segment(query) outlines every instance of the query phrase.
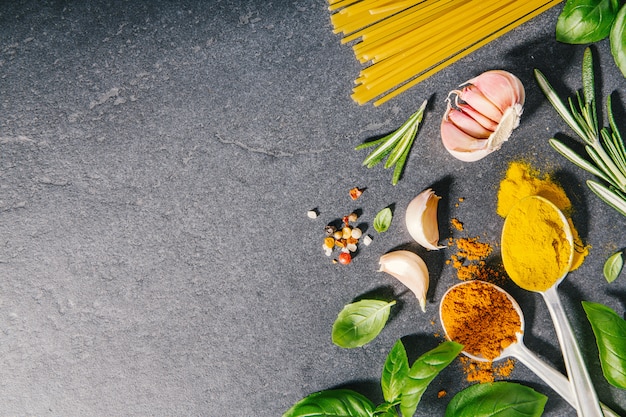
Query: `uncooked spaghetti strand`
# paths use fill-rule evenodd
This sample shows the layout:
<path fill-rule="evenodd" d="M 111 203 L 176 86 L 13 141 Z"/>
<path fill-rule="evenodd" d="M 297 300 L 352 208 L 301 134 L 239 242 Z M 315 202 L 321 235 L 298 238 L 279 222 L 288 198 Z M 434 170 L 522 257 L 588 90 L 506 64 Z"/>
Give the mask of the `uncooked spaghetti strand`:
<path fill-rule="evenodd" d="M 394 13 L 412 6 L 416 4 L 416 0 L 406 0 L 404 1 L 390 1 L 388 5 L 380 6 L 376 8 L 371 9 L 370 12 L 373 15 L 384 13 L 386 14 L 390 13 Z M 429 0 L 422 0 L 423 3 Z"/>
<path fill-rule="evenodd" d="M 436 7 L 438 2 L 454 2 L 458 0 L 427 0 L 399 12 L 385 19 L 376 22 L 370 26 L 362 25 L 359 29 L 347 34 L 341 39 L 341 43 L 344 44 L 360 38 L 364 41 L 371 38 L 376 38 L 392 32 L 397 28 L 412 24 L 415 19 L 419 19 L 419 13 L 425 10 L 427 12 L 431 7 Z M 460 0 L 461 1 L 469 1 L 467 0 Z"/>
<path fill-rule="evenodd" d="M 376 48 L 368 53 L 362 53 L 361 60 L 372 61 L 373 63 L 381 61 L 394 55 L 415 45 L 426 42 L 433 43 L 433 35 L 442 42 L 446 42 L 446 37 L 455 35 L 458 30 L 453 23 L 462 17 L 467 22 L 464 11 L 474 7 L 471 2 L 466 0 L 464 7 L 454 5 L 446 7 L 429 16 L 425 24 L 421 20 L 419 25 L 410 30 L 403 33 L 389 41 L 389 45 L 378 44 Z M 455 13 L 451 17 L 450 7 L 459 8 L 461 12 L 460 16 Z M 489 16 L 482 16 L 489 13 L 485 13 L 476 17 L 482 19 Z M 445 28 L 445 31 L 440 30 L 441 26 Z M 442 32 L 448 33 L 443 37 Z"/>
<path fill-rule="evenodd" d="M 504 11 L 496 10 L 501 6 L 492 0 L 492 4 L 484 9 L 482 14 L 476 15 L 469 21 L 467 26 L 458 28 L 454 25 L 450 25 L 444 30 L 438 30 L 437 25 L 423 30 L 424 38 L 414 45 L 388 59 L 376 63 L 362 71 L 364 78 L 368 78 L 368 73 L 374 73 L 374 81 L 369 85 L 373 86 L 384 82 L 406 68 L 412 69 L 416 65 L 421 68 L 425 65 L 419 62 L 432 60 L 434 56 L 440 56 L 447 50 L 457 50 L 469 44 L 476 35 L 474 28 L 471 23 L 478 22 L 485 22 L 484 27 L 495 27 L 489 18 L 494 19 Z M 445 41 L 451 38 L 455 41 Z"/>
<path fill-rule="evenodd" d="M 379 106 L 407 90 L 444 68 L 454 63 L 495 39 L 506 33 L 562 2 L 562 0 L 551 0 L 538 8 L 496 32 L 490 35 L 469 47 L 447 60 L 421 74 L 417 77 L 393 90 L 374 102 L 374 106 Z"/>
<path fill-rule="evenodd" d="M 345 34 L 350 33 L 361 28 L 365 27 L 385 18 L 385 15 L 381 14 L 375 16 L 370 13 L 370 8 L 386 4 L 389 0 L 368 0 L 362 2 L 356 3 L 348 7 L 342 9 L 331 15 L 331 22 L 333 25 L 335 34 L 341 32 Z"/>
<path fill-rule="evenodd" d="M 372 21 L 365 18 L 358 22 L 355 21 L 351 31 L 346 31 L 345 35 L 341 41 L 344 44 L 356 39 L 361 38 L 365 39 L 378 36 L 380 32 L 386 32 L 391 31 L 406 24 L 407 20 L 412 19 L 412 15 L 419 13 L 423 10 L 427 10 L 442 1 L 455 1 L 453 0 L 426 0 L 390 16 L 384 18 L 378 15 L 374 16 L 380 20 Z"/>
<path fill-rule="evenodd" d="M 399 20 L 396 25 L 387 29 L 387 24 L 377 25 L 385 28 L 373 28 L 368 33 L 364 33 L 362 41 L 353 47 L 355 54 L 360 61 L 364 62 L 380 60 L 379 55 L 384 54 L 391 55 L 402 49 L 407 40 L 411 43 L 415 43 L 416 33 L 431 22 L 446 16 L 453 8 L 457 7 L 458 2 L 448 0 L 434 4 L 428 9 L 421 10 L 406 16 L 406 19 Z M 461 0 L 461 2 L 468 2 L 472 0 Z"/>
<path fill-rule="evenodd" d="M 384 75 L 359 77 L 359 79 L 363 83 L 357 87 L 363 92 L 359 93 L 366 98 L 370 99 L 391 88 L 402 83 L 441 61 L 445 61 L 445 59 L 472 45 L 465 42 L 467 31 L 473 28 L 469 27 L 460 33 L 460 40 L 455 43 L 451 43 L 423 58 L 421 58 L 420 48 L 424 45 L 419 45 L 403 55 L 409 55 L 402 60 L 402 66 L 392 60 L 385 62 L 384 67 L 377 64 L 370 67 L 378 73 L 382 73 Z M 520 15 L 519 10 L 507 10 L 505 9 L 493 14 L 494 20 L 488 22 L 481 30 L 472 32 L 473 37 L 471 40 L 472 44 L 493 32 L 490 27 L 501 27 L 506 25 L 510 20 L 509 14 L 517 12 L 516 15 Z M 362 72 L 367 75 L 367 70 Z M 392 68 L 387 71 L 387 67 Z M 429 51 L 432 49 L 424 49 Z"/>

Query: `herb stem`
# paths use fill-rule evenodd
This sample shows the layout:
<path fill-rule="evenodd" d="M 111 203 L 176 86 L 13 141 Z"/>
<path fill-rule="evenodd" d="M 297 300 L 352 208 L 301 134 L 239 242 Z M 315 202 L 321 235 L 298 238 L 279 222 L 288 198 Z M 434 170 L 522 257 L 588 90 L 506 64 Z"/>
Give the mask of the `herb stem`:
<path fill-rule="evenodd" d="M 397 130 L 379 139 L 358 145 L 354 150 L 358 150 L 377 146 L 364 160 L 362 165 L 371 168 L 380 163 L 386 156 L 387 158 L 383 168 L 387 169 L 394 166 L 394 170 L 392 178 L 392 184 L 396 185 L 399 180 L 410 151 L 422 120 L 427 103 L 426 99 L 417 111 L 412 114 Z"/>

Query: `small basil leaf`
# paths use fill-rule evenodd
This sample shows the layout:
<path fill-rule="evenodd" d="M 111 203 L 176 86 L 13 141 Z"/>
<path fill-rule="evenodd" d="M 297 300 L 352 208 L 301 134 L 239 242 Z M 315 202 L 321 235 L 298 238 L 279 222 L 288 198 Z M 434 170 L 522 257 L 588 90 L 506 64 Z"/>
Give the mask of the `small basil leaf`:
<path fill-rule="evenodd" d="M 385 325 L 389 316 L 391 306 L 395 305 L 396 301 L 387 302 L 379 300 L 365 299 L 354 303 L 346 305 L 339 314 L 332 327 L 332 341 L 338 346 L 345 348 L 351 348 L 360 347 L 371 341 L 381 332 Z"/>
<path fill-rule="evenodd" d="M 336 390 L 327 390 L 311 394 L 293 405 L 289 410 L 284 413 L 282 417 L 373 417 L 374 404 L 366 397 L 354 391 L 346 389 L 338 389 Z"/>
<path fill-rule="evenodd" d="M 393 215 L 391 210 L 388 206 L 377 213 L 373 222 L 373 227 L 378 233 L 382 233 L 388 230 L 392 221 Z"/>
<path fill-rule="evenodd" d="M 623 266 L 623 258 L 622 256 L 623 252 L 619 251 L 610 256 L 605 263 L 603 269 L 604 276 L 606 280 L 610 283 L 614 281 L 618 277 L 622 270 Z"/>
<path fill-rule="evenodd" d="M 404 346 L 401 340 L 398 340 L 393 347 L 387 356 L 383 369 L 381 380 L 381 385 L 384 398 L 386 401 L 391 403 L 397 401 L 400 397 L 409 369 L 408 357 Z"/>
<path fill-rule="evenodd" d="M 619 0 L 568 0 L 557 20 L 556 29 L 556 39 L 561 42 L 572 44 L 580 44 L 593 43 L 601 40 L 609 36 L 613 22 L 617 14 L 619 6 Z"/>
<path fill-rule="evenodd" d="M 626 78 L 626 4 L 618 12 L 610 33 L 610 42 L 611 52 L 618 67 L 624 76 Z"/>
<path fill-rule="evenodd" d="M 435 348 L 427 352 L 418 358 L 411 367 L 409 371 L 402 391 L 401 398 L 400 409 L 403 416 L 413 416 L 424 392 L 435 377 L 457 357 L 464 347 L 461 344 L 450 341 L 445 341 Z"/>
<path fill-rule="evenodd" d="M 547 397 L 526 386 L 510 382 L 501 381 L 489 384 L 478 384 L 472 385 L 455 395 L 446 408 L 445 417 L 474 417 L 478 416 L 485 417 L 495 416 L 502 417 L 537 417 L 541 416 L 547 401 Z"/>
<path fill-rule="evenodd" d="M 594 333 L 599 351 L 600 362 L 604 376 L 609 383 L 619 388 L 626 389 L 626 320 L 622 319 L 615 311 L 601 304 L 583 301 L 582 304 Z"/>

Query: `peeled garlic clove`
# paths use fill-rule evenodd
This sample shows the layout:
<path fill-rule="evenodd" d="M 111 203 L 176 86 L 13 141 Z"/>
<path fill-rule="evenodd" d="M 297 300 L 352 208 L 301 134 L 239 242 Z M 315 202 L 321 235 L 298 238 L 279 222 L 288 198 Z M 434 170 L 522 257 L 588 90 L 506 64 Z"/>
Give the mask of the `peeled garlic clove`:
<path fill-rule="evenodd" d="M 482 158 L 501 147 L 502 143 L 508 140 L 512 132 L 519 124 L 525 98 L 524 88 L 520 80 L 512 74 L 501 70 L 493 70 L 484 73 L 463 84 L 461 90 L 453 90 L 448 97 L 448 107 L 444 115 L 441 125 L 441 136 L 443 145 L 450 154 L 463 161 L 476 161 Z M 478 125 L 490 132 L 487 137 L 482 129 L 476 129 Z M 463 112 L 465 117 L 458 116 L 457 111 Z M 473 119 L 477 124 L 472 124 L 467 118 Z"/>
<path fill-rule="evenodd" d="M 405 220 L 408 231 L 412 238 L 425 248 L 432 250 L 436 250 L 446 247 L 438 245 L 439 235 L 437 213 L 438 202 L 442 198 L 438 196 L 430 189 L 426 189 L 413 199 L 407 207 L 406 211 Z"/>
<path fill-rule="evenodd" d="M 425 312 L 426 306 L 426 296 L 429 285 L 429 275 L 427 267 L 423 259 L 413 252 L 405 250 L 399 250 L 387 253 L 381 256 L 379 261 L 380 267 L 379 271 L 388 273 L 397 279 L 414 293 L 420 305 L 422 311 Z"/>

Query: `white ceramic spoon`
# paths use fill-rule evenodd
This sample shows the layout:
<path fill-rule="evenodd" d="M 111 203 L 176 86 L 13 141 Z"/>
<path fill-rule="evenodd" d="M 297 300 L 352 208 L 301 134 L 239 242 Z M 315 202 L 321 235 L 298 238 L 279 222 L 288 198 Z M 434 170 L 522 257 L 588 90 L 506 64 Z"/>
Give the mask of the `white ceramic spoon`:
<path fill-rule="evenodd" d="M 539 196 L 530 196 L 521 200 L 512 208 L 504 222 L 501 241 L 503 264 L 512 280 L 521 287 L 527 290 L 540 293 L 543 297 L 553 321 L 557 336 L 561 347 L 568 376 L 574 391 L 576 407 L 579 417 L 602 417 L 602 413 L 597 396 L 570 324 L 566 316 L 557 293 L 557 287 L 566 276 L 569 271 L 573 257 L 574 246 L 572 233 L 568 221 L 560 210 L 550 201 Z M 520 271 L 524 265 L 518 265 L 517 257 L 508 257 L 504 248 L 517 237 L 510 225 L 510 219 L 520 215 L 520 210 L 525 210 L 532 205 L 540 205 L 542 210 L 554 210 L 562 223 L 555 227 L 561 227 L 566 236 L 569 243 L 569 262 L 565 271 L 561 276 L 550 277 L 552 285 L 543 291 L 539 291 L 525 283 L 509 271 Z M 527 248 L 532 253 L 541 252 L 544 247 L 552 246 L 554 242 L 535 239 L 532 243 L 537 246 Z M 546 265 L 546 270 L 550 265 Z"/>
<path fill-rule="evenodd" d="M 512 304 L 519 317 L 522 331 L 517 333 L 517 342 L 511 344 L 502 350 L 499 356 L 492 361 L 496 361 L 511 357 L 516 359 L 522 363 L 539 377 L 551 388 L 571 405 L 575 408 L 576 404 L 575 395 L 569 380 L 561 373 L 549 365 L 528 348 L 523 341 L 523 333 L 525 323 L 523 313 L 519 305 L 513 297 L 507 292 L 496 285 L 485 282 L 504 294 L 505 294 Z M 470 284 L 471 280 L 457 284 L 449 289 L 442 298 L 439 310 L 440 321 L 447 338 L 450 339 L 447 329 L 449 327 L 443 318 L 441 307 L 446 297 L 450 291 L 460 286 Z M 603 404 L 600 404 L 605 417 L 620 417 L 619 415 Z M 477 361 L 488 362 L 489 360 L 481 356 L 474 355 L 463 350 L 463 354 L 473 360 Z"/>

